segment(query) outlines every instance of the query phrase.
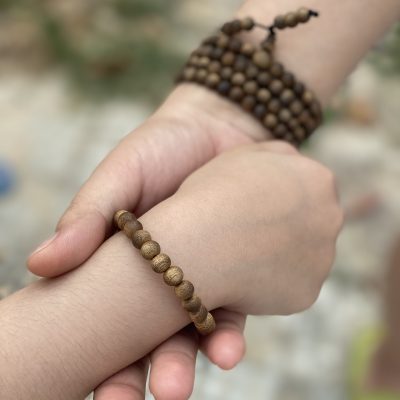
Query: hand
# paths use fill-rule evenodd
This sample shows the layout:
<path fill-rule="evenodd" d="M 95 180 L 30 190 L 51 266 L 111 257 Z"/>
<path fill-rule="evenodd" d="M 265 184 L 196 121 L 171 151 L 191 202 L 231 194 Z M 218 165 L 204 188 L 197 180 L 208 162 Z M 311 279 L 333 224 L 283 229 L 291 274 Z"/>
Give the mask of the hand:
<path fill-rule="evenodd" d="M 35 274 L 48 277 L 57 276 L 81 265 L 98 247 L 111 232 L 112 215 L 119 208 L 131 209 L 139 216 L 156 204 L 175 192 L 185 177 L 216 155 L 231 147 L 266 137 L 262 129 L 250 116 L 240 114 L 228 103 L 200 87 L 181 85 L 173 93 L 157 113 L 122 141 L 98 167 L 76 196 L 58 224 L 56 236 L 30 256 L 28 263 L 29 269 Z M 186 399 L 193 388 L 195 356 L 199 346 L 212 362 L 224 369 L 233 368 L 243 356 L 245 347 L 243 335 L 245 315 L 220 309 L 216 314 L 218 329 L 207 338 L 201 338 L 199 345 L 195 336 L 181 333 L 169 339 L 150 355 L 152 366 L 149 386 L 158 399 Z M 96 392 L 96 400 L 112 397 L 124 400 L 124 396 L 131 398 L 135 393 L 141 398 L 144 389 L 146 362 L 130 367 L 105 382 Z"/>

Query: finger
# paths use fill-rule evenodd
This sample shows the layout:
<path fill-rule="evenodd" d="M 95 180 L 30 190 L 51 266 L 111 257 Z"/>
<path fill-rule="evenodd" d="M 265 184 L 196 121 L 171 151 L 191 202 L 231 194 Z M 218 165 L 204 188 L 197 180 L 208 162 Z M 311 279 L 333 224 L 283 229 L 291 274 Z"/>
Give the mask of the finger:
<path fill-rule="evenodd" d="M 170 338 L 153 351 L 150 357 L 151 362 L 150 383 L 149 381 L 150 390 L 157 400 L 185 400 L 189 398 L 193 390 L 195 371 L 195 365 L 198 348 L 198 343 L 197 334 L 192 326 L 184 329 Z"/>
<path fill-rule="evenodd" d="M 102 383 L 99 387 L 95 389 L 94 396 L 94 400 L 144 400 L 145 396 L 146 379 L 147 377 L 149 363 L 147 357 L 138 361 L 117 373 Z"/>
<path fill-rule="evenodd" d="M 280 154 L 285 154 L 290 155 L 299 154 L 298 150 L 292 145 L 289 143 L 285 141 L 279 140 L 274 140 L 272 141 L 266 141 L 258 143 L 253 145 L 256 149 L 267 151 Z"/>
<path fill-rule="evenodd" d="M 206 135 L 194 135 L 188 131 L 176 132 L 184 128 L 172 123 L 155 124 L 151 120 L 121 142 L 98 167 L 81 189 L 57 225 L 57 234 L 52 240 L 39 247 L 29 258 L 28 267 L 35 274 L 48 277 L 58 275 L 78 266 L 90 256 L 104 240 L 111 228 L 112 216 L 117 209 L 125 209 L 134 211 L 139 215 L 173 193 L 185 177 L 213 156 L 212 144 Z"/>
<path fill-rule="evenodd" d="M 245 325 L 246 316 L 240 313 L 223 309 L 218 309 L 213 312 L 216 323 L 216 330 L 209 335 L 205 337 L 200 338 L 200 345 L 201 349 L 211 362 L 217 365 L 221 368 L 227 370 L 231 369 L 241 361 L 245 353 L 245 341 L 243 333 Z"/>

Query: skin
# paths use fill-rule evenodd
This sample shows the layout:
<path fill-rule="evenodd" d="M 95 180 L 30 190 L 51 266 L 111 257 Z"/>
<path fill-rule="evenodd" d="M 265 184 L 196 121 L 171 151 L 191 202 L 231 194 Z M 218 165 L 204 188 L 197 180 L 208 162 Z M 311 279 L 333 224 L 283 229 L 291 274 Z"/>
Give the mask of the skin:
<path fill-rule="evenodd" d="M 291 314 L 308 308 L 316 299 L 334 258 L 335 242 L 343 220 L 343 213 L 338 203 L 333 175 L 327 168 L 301 155 L 285 143 L 274 142 L 249 145 L 220 155 L 188 177 L 175 194 L 142 215 L 141 221 L 175 263 L 183 268 L 188 279 L 195 282 L 197 291 L 209 309 L 222 309 L 241 314 Z M 107 378 L 136 361 L 141 360 L 161 343 L 186 326 L 190 320 L 171 291 L 153 271 L 121 231 L 108 239 L 81 267 L 54 279 L 42 279 L 0 302 L 0 358 L 0 396 L 2 400 L 30 398 L 70 400 L 82 398 Z M 136 388 L 144 382 L 145 366 L 143 362 L 123 372 L 136 378 Z M 122 397 L 124 385 L 118 385 Z M 154 352 L 152 358 L 161 354 Z"/>
<path fill-rule="evenodd" d="M 121 143 L 99 166 L 77 195 L 57 226 L 57 237 L 31 256 L 28 265 L 32 272 L 42 276 L 55 276 L 75 268 L 88 259 L 110 233 L 110 223 L 113 212 L 120 207 L 133 210 L 140 215 L 173 193 L 185 177 L 215 156 L 232 147 L 269 138 L 255 120 L 243 113 L 238 113 L 234 106 L 205 89 L 192 85 L 181 85 L 169 97 L 157 112 L 144 125 L 124 139 Z M 344 0 L 340 2 L 284 0 L 273 2 L 258 0 L 247 0 L 238 12 L 238 16 L 256 15 L 259 21 L 270 21 L 277 14 L 305 6 L 321 11 L 321 17 L 291 31 L 279 32 L 276 58 L 313 89 L 325 105 L 359 60 L 400 16 L 400 8 L 397 0 Z M 158 399 L 187 398 L 194 378 L 193 370 L 197 340 L 194 336 L 189 340 L 180 335 L 165 342 L 149 356 L 154 361 L 150 381 L 152 391 L 159 394 Z M 198 342 L 211 361 L 226 369 L 232 368 L 241 358 L 244 352 L 244 340 L 242 334 L 245 319 L 244 315 L 224 310 L 219 317 L 217 332 Z M 134 397 L 134 390 L 141 399 L 143 369 L 133 366 L 103 384 L 97 393 L 97 398 L 101 400 L 113 395 L 121 400 Z M 186 382 L 187 390 L 176 389 L 177 385 L 170 384 L 174 380 L 178 382 Z M 264 34 L 260 31 L 251 35 L 249 39 L 256 41 Z M 133 391 L 126 394 L 126 384 L 133 384 Z M 176 369 L 170 369 L 171 364 L 177 365 Z M 361 16 L 363 24 L 357 23 Z M 109 192 L 115 193 L 111 200 Z"/>

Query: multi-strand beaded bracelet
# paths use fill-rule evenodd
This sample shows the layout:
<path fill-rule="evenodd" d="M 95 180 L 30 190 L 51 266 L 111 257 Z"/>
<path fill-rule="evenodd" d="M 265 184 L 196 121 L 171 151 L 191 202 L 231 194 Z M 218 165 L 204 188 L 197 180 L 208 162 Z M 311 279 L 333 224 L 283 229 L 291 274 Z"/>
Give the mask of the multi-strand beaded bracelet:
<path fill-rule="evenodd" d="M 313 92 L 311 91 L 280 63 L 274 60 L 274 50 L 276 39 L 276 30 L 294 27 L 301 23 L 306 23 L 312 17 L 318 16 L 317 12 L 301 7 L 298 11 L 277 16 L 272 25 L 268 26 L 257 23 L 251 18 L 238 19 L 224 24 L 218 33 L 204 40 L 198 49 L 192 53 L 176 81 L 181 82 L 190 82 L 203 85 L 236 103 L 259 120 L 276 138 L 288 141 L 295 145 L 300 145 L 318 126 L 322 120 L 322 113 L 320 104 Z M 256 27 L 266 29 L 268 33 L 267 37 L 257 46 L 243 40 L 236 35 L 244 31 L 250 31 Z"/>
<path fill-rule="evenodd" d="M 174 287 L 175 294 L 181 300 L 183 308 L 189 312 L 189 316 L 199 333 L 205 335 L 211 332 L 215 329 L 215 322 L 213 317 L 202 303 L 200 298 L 194 292 L 194 285 L 189 281 L 184 279 L 183 271 L 180 267 L 172 265 L 170 257 L 166 254 L 161 252 L 160 244 L 153 240 L 149 232 L 143 229 L 141 222 L 131 213 L 124 210 L 120 210 L 115 213 L 114 218 L 115 225 L 131 240 L 133 245 L 140 250 L 142 257 L 151 262 L 152 268 L 156 273 L 163 274 L 164 282 L 168 285 Z"/>

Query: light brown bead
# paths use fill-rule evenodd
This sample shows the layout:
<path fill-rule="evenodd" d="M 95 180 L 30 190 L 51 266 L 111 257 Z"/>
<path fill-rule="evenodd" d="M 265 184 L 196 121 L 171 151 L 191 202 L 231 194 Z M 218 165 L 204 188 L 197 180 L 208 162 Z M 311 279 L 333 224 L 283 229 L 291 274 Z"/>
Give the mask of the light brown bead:
<path fill-rule="evenodd" d="M 142 230 L 143 228 L 142 224 L 136 219 L 132 219 L 134 220 L 128 221 L 124 224 L 123 230 L 126 235 L 127 236 L 131 239 L 132 239 L 135 232 L 139 230 Z"/>
<path fill-rule="evenodd" d="M 199 64 L 200 57 L 196 54 L 193 54 L 189 59 L 189 64 L 193 66 L 198 66 Z"/>
<path fill-rule="evenodd" d="M 213 48 L 211 45 L 207 44 L 208 45 L 202 45 L 198 50 L 198 54 L 201 56 L 209 57 Z"/>
<path fill-rule="evenodd" d="M 185 280 L 183 280 L 180 284 L 175 287 L 175 293 L 179 299 L 183 300 L 187 300 L 191 298 L 192 298 L 194 292 L 194 288 L 193 284 L 189 281 Z"/>
<path fill-rule="evenodd" d="M 280 97 L 281 102 L 285 105 L 288 105 L 294 100 L 295 96 L 294 92 L 292 90 L 288 89 L 284 89 L 281 94 Z"/>
<path fill-rule="evenodd" d="M 221 69 L 221 63 L 217 61 L 213 61 L 209 63 L 208 70 L 215 73 L 220 71 Z"/>
<path fill-rule="evenodd" d="M 241 49 L 241 53 L 245 55 L 250 56 L 254 53 L 255 49 L 255 46 L 253 44 L 246 42 L 242 44 Z"/>
<path fill-rule="evenodd" d="M 269 110 L 272 114 L 276 114 L 279 110 L 281 107 L 281 106 L 280 102 L 276 99 L 272 99 L 268 102 L 267 106 L 268 112 Z"/>
<path fill-rule="evenodd" d="M 132 241 L 133 245 L 137 248 L 140 249 L 144 243 L 150 240 L 151 240 L 151 236 L 149 232 L 145 230 L 138 230 L 133 234 Z"/>
<path fill-rule="evenodd" d="M 306 7 L 302 7 L 296 11 L 296 18 L 298 22 L 303 23 L 307 22 L 310 18 L 310 13 L 309 9 L 305 8 Z"/>
<path fill-rule="evenodd" d="M 275 95 L 279 95 L 282 91 L 284 87 L 283 82 L 277 79 L 273 79 L 269 85 L 269 90 Z"/>
<path fill-rule="evenodd" d="M 221 58 L 224 53 L 224 49 L 223 49 L 219 47 L 215 47 L 211 52 L 210 57 L 211 59 L 218 60 Z"/>
<path fill-rule="evenodd" d="M 194 294 L 191 298 L 186 300 L 182 301 L 182 305 L 185 310 L 191 312 L 195 313 L 196 312 L 200 309 L 201 305 L 202 305 L 201 300 L 198 296 Z"/>
<path fill-rule="evenodd" d="M 176 286 L 180 284 L 182 282 L 183 278 L 183 272 L 181 268 L 176 266 L 171 266 L 168 270 L 164 272 L 163 277 L 166 284 L 170 286 Z"/>
<path fill-rule="evenodd" d="M 185 80 L 193 80 L 195 76 L 196 70 L 194 67 L 186 67 L 183 71 L 183 76 Z"/>
<path fill-rule="evenodd" d="M 285 25 L 288 27 L 294 27 L 296 26 L 298 22 L 297 18 L 296 13 L 292 12 L 288 13 L 287 13 L 284 18 L 285 18 Z"/>
<path fill-rule="evenodd" d="M 215 320 L 211 314 L 212 313 L 208 313 L 204 321 L 200 323 L 195 323 L 196 328 L 200 334 L 205 335 L 209 334 L 215 330 L 216 326 Z"/>
<path fill-rule="evenodd" d="M 160 253 L 161 249 L 159 243 L 153 240 L 152 240 L 145 242 L 142 246 L 140 250 L 142 255 L 145 259 L 150 260 Z"/>
<path fill-rule="evenodd" d="M 207 86 L 209 87 L 213 87 L 217 86 L 220 81 L 220 76 L 216 73 L 212 73 L 208 74 L 205 81 Z"/>
<path fill-rule="evenodd" d="M 199 69 L 196 71 L 195 80 L 201 83 L 203 83 L 205 80 L 208 74 L 207 75 L 207 70 L 202 68 L 203 69 Z"/>
<path fill-rule="evenodd" d="M 123 230 L 123 228 L 126 222 L 135 219 L 134 215 L 131 213 L 125 210 L 118 210 L 114 215 L 114 222 L 117 227 L 121 230 Z"/>
<path fill-rule="evenodd" d="M 231 78 L 231 82 L 235 85 L 239 86 L 243 85 L 246 80 L 246 78 L 244 74 L 240 72 L 237 72 L 233 74 Z"/>
<path fill-rule="evenodd" d="M 252 17 L 246 17 L 240 21 L 241 23 L 241 28 L 245 30 L 250 30 L 254 27 L 255 23 Z"/>
<path fill-rule="evenodd" d="M 229 43 L 229 37 L 226 35 L 222 33 L 218 36 L 218 38 L 216 44 L 218 47 L 223 49 L 227 47 Z"/>
<path fill-rule="evenodd" d="M 248 111 L 252 110 L 256 104 L 256 99 L 255 97 L 251 95 L 247 95 L 242 99 L 241 104 L 244 109 Z"/>
<path fill-rule="evenodd" d="M 269 54 L 265 51 L 261 50 L 254 52 L 252 59 L 255 65 L 261 68 L 268 68 L 271 62 L 271 58 Z"/>
<path fill-rule="evenodd" d="M 229 96 L 232 100 L 237 101 L 241 100 L 243 98 L 244 94 L 243 90 L 239 87 L 237 86 L 234 87 L 233 86 L 229 93 Z"/>
<path fill-rule="evenodd" d="M 171 265 L 171 260 L 170 258 L 167 254 L 161 253 L 157 255 L 151 260 L 152 265 L 152 269 L 157 273 L 164 273 Z"/>
<path fill-rule="evenodd" d="M 271 96 L 271 94 L 267 89 L 263 88 L 262 88 L 258 90 L 257 95 L 257 99 L 262 103 L 266 103 L 270 100 Z"/>
<path fill-rule="evenodd" d="M 271 65 L 270 72 L 270 73 L 273 77 L 278 78 L 282 77 L 284 70 L 283 65 L 277 62 L 275 62 Z"/>
<path fill-rule="evenodd" d="M 257 82 L 253 80 L 252 81 L 248 81 L 243 85 L 243 89 L 246 94 L 255 95 L 257 92 L 259 88 Z"/>
<path fill-rule="evenodd" d="M 284 29 L 286 27 L 286 23 L 285 16 L 283 15 L 279 15 L 275 17 L 274 22 L 274 26 L 279 29 Z"/>
<path fill-rule="evenodd" d="M 303 92 L 302 99 L 302 100 L 305 104 L 310 105 L 314 101 L 315 97 L 313 93 L 311 91 L 307 90 Z"/>
<path fill-rule="evenodd" d="M 229 66 L 233 65 L 233 64 L 235 60 L 235 54 L 232 52 L 225 52 L 222 56 L 221 61 L 223 65 Z"/>
<path fill-rule="evenodd" d="M 222 79 L 226 79 L 224 80 L 230 79 L 233 73 L 233 69 L 230 67 L 223 67 L 220 73 Z"/>
<path fill-rule="evenodd" d="M 281 109 L 278 115 L 279 120 L 285 123 L 288 123 L 292 117 L 292 115 L 288 109 L 286 108 L 282 108 L 284 109 Z"/>
<path fill-rule="evenodd" d="M 275 128 L 278 123 L 278 119 L 276 116 L 276 115 L 270 113 L 266 115 L 263 121 L 264 125 L 269 129 L 271 129 Z"/>
<path fill-rule="evenodd" d="M 296 115 L 300 115 L 304 108 L 302 102 L 298 100 L 294 100 L 290 105 L 289 108 L 293 115 L 298 116 Z"/>
<path fill-rule="evenodd" d="M 199 323 L 203 322 L 206 318 L 208 313 L 208 311 L 204 305 L 202 304 L 197 312 L 190 312 L 189 315 L 192 321 L 196 323 Z"/>
<path fill-rule="evenodd" d="M 209 57 L 202 56 L 204 57 L 200 57 L 199 62 L 199 66 L 202 67 L 206 67 L 204 68 L 208 67 L 208 66 L 210 62 L 211 61 Z"/>

